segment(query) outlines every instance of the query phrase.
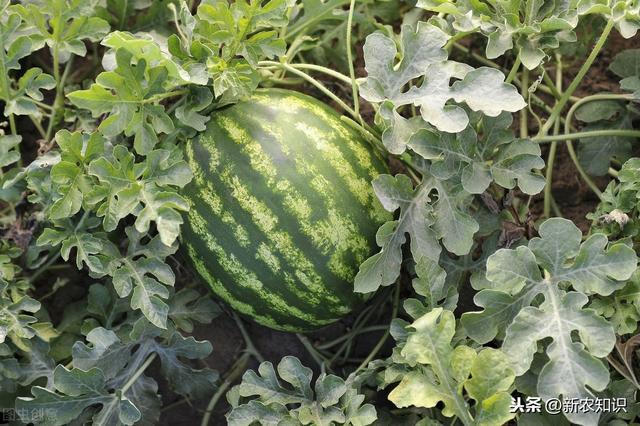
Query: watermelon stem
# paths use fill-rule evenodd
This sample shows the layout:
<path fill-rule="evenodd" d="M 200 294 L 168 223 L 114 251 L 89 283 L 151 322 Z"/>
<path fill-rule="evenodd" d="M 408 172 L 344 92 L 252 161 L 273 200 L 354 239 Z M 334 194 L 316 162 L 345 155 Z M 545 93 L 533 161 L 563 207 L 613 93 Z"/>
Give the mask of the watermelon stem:
<path fill-rule="evenodd" d="M 374 148 L 378 149 L 381 153 L 386 155 L 388 153 L 382 142 L 378 134 L 372 131 L 376 131 L 365 124 L 364 126 L 349 118 L 350 117 L 342 116 L 339 118 L 345 123 L 352 127 L 362 135 L 368 142 L 372 144 Z M 369 129 L 366 128 L 369 127 Z"/>
<path fill-rule="evenodd" d="M 357 373 L 366 367 L 373 359 L 382 348 L 385 343 L 390 335 L 390 328 L 389 326 L 376 345 L 370 353 L 365 359 L 358 367 L 354 372 Z M 400 284 L 400 280 L 396 280 L 396 287 L 394 292 L 393 307 L 391 316 L 391 320 L 395 319 L 397 315 L 399 309 L 400 291 L 401 286 Z"/>
<path fill-rule="evenodd" d="M 297 332 L 296 335 L 300 341 L 307 350 L 311 356 L 318 365 L 322 373 L 323 372 L 327 371 L 331 373 L 332 371 L 331 366 L 330 368 L 331 361 L 319 352 L 308 339 L 307 337 Z"/>
<path fill-rule="evenodd" d="M 350 77 L 331 69 L 321 66 L 313 64 L 289 64 L 272 61 L 260 61 L 257 65 L 269 68 L 278 68 L 292 72 L 312 84 L 332 99 L 353 117 L 356 121 L 351 120 L 346 117 L 342 119 L 349 124 L 358 128 L 359 131 L 365 135 L 368 140 L 373 136 L 377 144 L 386 154 L 386 150 L 383 146 L 380 139 L 381 135 L 379 131 L 366 123 L 360 115 L 357 90 L 357 79 Z M 345 83 L 351 85 L 354 90 L 354 108 L 349 107 L 339 98 L 331 92 L 320 82 L 303 71 L 305 69 L 320 72 L 335 78 L 340 81 Z"/>
<path fill-rule="evenodd" d="M 265 361 L 265 359 L 261 353 L 258 350 L 254 344 L 242 321 L 236 313 L 232 311 L 232 316 L 237 326 L 240 331 L 246 346 L 245 352 L 248 353 L 261 363 Z"/>
<path fill-rule="evenodd" d="M 366 324 L 367 324 L 374 312 L 379 312 L 382 304 L 386 298 L 386 294 L 382 294 L 381 297 L 378 297 L 375 303 L 370 305 L 360 313 L 354 322 L 353 326 L 353 330 L 359 330 Z M 332 365 L 341 355 L 343 363 L 348 361 L 353 345 L 353 340 L 347 339 L 333 355 L 331 359 Z M 362 361 L 360 360 L 358 364 Z"/>
<path fill-rule="evenodd" d="M 317 348 L 322 350 L 330 348 L 344 341 L 352 338 L 358 335 L 373 332 L 380 331 L 384 331 L 389 327 L 385 325 L 372 325 L 357 330 L 353 330 L 337 338 L 327 342 L 325 342 L 317 346 Z"/>
<path fill-rule="evenodd" d="M 314 86 L 335 102 L 343 109 L 356 119 L 358 119 L 356 112 L 341 99 L 329 90 L 321 83 L 317 80 L 306 73 L 288 64 L 271 61 L 260 61 L 258 65 L 266 65 L 283 68 L 287 71 L 292 73 L 302 78 Z"/>
<path fill-rule="evenodd" d="M 319 65 L 315 64 L 295 63 L 291 63 L 286 65 L 296 69 L 317 71 L 330 76 L 346 84 L 351 84 L 351 80 L 350 77 L 332 69 Z M 272 67 L 284 69 L 281 65 L 283 63 L 272 61 L 260 61 L 258 64 L 259 66 Z"/>
<path fill-rule="evenodd" d="M 346 46 L 347 60 L 349 69 L 350 83 L 352 90 L 352 94 L 354 111 L 361 124 L 364 128 L 365 124 L 359 110 L 359 103 L 358 86 L 355 75 L 355 71 L 353 62 L 352 47 L 352 25 L 355 6 L 355 0 L 351 0 L 350 3 L 348 18 L 346 36 Z"/>
<path fill-rule="evenodd" d="M 211 416 L 217 403 L 226 392 L 226 391 L 246 370 L 249 359 L 254 355 L 249 352 L 245 352 L 233 365 L 226 376 L 223 382 L 211 398 L 205 410 L 205 413 L 201 422 L 201 426 L 206 426 L 209 424 Z"/>

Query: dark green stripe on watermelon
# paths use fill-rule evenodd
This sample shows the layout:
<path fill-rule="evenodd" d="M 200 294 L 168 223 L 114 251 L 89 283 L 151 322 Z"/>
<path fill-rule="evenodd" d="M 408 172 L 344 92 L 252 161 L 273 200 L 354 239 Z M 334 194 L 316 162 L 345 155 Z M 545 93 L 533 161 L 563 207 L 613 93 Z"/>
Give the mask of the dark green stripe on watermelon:
<path fill-rule="evenodd" d="M 252 99 L 215 112 L 205 131 L 187 144 L 187 158 L 196 178 L 183 192 L 192 205 L 182 233 L 187 252 L 198 272 L 219 297 L 241 312 L 270 327 L 294 331 L 314 329 L 334 321 L 350 311 L 363 299 L 354 293 L 352 281 L 358 267 L 375 249 L 375 230 L 391 216 L 381 208 L 369 183 L 377 174 L 387 172 L 386 167 L 357 133 L 341 122 L 338 113 L 312 98 L 292 91 L 270 89 L 258 91 Z"/>

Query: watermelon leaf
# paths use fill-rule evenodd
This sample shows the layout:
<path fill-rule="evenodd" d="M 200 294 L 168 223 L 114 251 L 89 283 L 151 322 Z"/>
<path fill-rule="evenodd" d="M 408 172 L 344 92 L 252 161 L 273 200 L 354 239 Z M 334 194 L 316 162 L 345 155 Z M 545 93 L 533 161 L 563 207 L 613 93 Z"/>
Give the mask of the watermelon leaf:
<path fill-rule="evenodd" d="M 227 416 L 228 423 L 233 426 L 249 425 L 256 421 L 264 422 L 268 419 L 273 424 L 286 424 L 293 422 L 304 424 L 321 424 L 370 425 L 377 419 L 376 409 L 370 404 L 362 404 L 365 396 L 360 394 L 350 379 L 345 380 L 337 376 L 323 373 L 317 378 L 313 390 L 311 386 L 312 370 L 302 365 L 298 358 L 291 356 L 286 356 L 278 363 L 277 372 L 269 361 L 261 363 L 257 373 L 249 369 L 243 376 L 242 382 L 230 391 L 228 398 L 233 408 Z M 287 411 L 287 405 L 296 406 Z"/>
<path fill-rule="evenodd" d="M 479 2 L 475 3 L 456 0 L 437 1 L 419 0 L 417 6 L 426 10 L 445 13 L 451 17 L 452 23 L 447 25 L 453 32 L 479 32 L 487 38 L 485 53 L 487 58 L 491 59 L 499 57 L 512 49 L 528 69 L 533 69 L 540 65 L 545 58 L 553 49 L 557 49 L 561 42 L 576 42 L 575 28 L 578 24 L 578 15 L 574 7 L 564 7 L 558 4 L 549 5 L 533 4 L 522 1 L 506 2 L 489 6 L 485 3 Z M 434 23 L 442 21 L 434 19 Z"/>
<path fill-rule="evenodd" d="M 31 115 L 38 120 L 43 116 L 34 101 L 41 101 L 43 97 L 41 90 L 52 89 L 55 85 L 55 81 L 51 75 L 43 73 L 40 68 L 34 67 L 25 70 L 17 81 L 12 78 L 9 71 L 21 69 L 20 60 L 40 48 L 33 38 L 23 34 L 25 23 L 16 10 L 22 6 L 16 5 L 12 6 L 8 0 L 3 0 L 0 4 L 0 13 L 7 18 L 0 21 L 0 38 L 3 42 L 0 58 L 0 71 L 2 75 L 3 84 L 0 84 L 0 99 L 5 103 L 2 114 L 6 117 L 13 115 Z"/>
<path fill-rule="evenodd" d="M 133 311 L 121 302 L 127 299 L 119 299 L 113 287 L 95 284 L 90 288 L 89 310 L 99 321 L 85 321 L 85 326 L 96 324 L 87 334 L 87 344 L 78 341 L 73 348 L 73 365 L 84 370 L 97 367 L 105 373 L 109 387 L 115 388 L 122 387 L 149 356 L 157 357 L 160 361 L 161 370 L 175 392 L 190 398 L 195 398 L 205 395 L 213 390 L 213 386 L 218 377 L 217 372 L 209 369 L 196 369 L 182 359 L 202 359 L 211 353 L 211 344 L 206 341 L 198 341 L 191 337 L 185 337 L 178 333 L 172 323 L 168 321 L 166 330 L 159 329 L 142 316 L 139 311 Z M 212 315 L 201 310 L 191 321 L 210 322 Z M 113 328 L 113 318 L 120 318 L 117 327 L 126 328 L 127 333 L 115 333 L 106 327 Z M 139 249 L 153 251 L 164 245 L 156 241 L 155 245 L 150 243 Z M 150 394 L 143 386 L 141 397 L 156 399 L 156 392 Z M 193 289 L 180 293 L 192 296 Z M 153 386 L 157 389 L 157 385 L 151 380 Z M 137 390 L 131 387 L 131 393 Z M 134 242 L 137 237 L 130 237 Z"/>
<path fill-rule="evenodd" d="M 608 68 L 621 78 L 620 85 L 622 90 L 633 92 L 636 99 L 640 98 L 640 49 L 628 49 L 616 55 Z"/>
<path fill-rule="evenodd" d="M 402 260 L 402 246 L 406 240 L 406 233 L 411 237 L 410 248 L 414 260 L 418 265 L 422 262 L 436 262 L 429 275 L 435 279 L 441 269 L 437 264 L 441 251 L 440 238 L 446 248 L 457 255 L 466 255 L 473 244 L 473 236 L 479 229 L 478 223 L 467 211 L 471 195 L 464 191 L 459 183 L 442 181 L 427 176 L 414 190 L 409 177 L 399 174 L 394 177 L 387 175 L 381 175 L 373 181 L 374 189 L 383 206 L 389 211 L 401 210 L 397 220 L 388 222 L 381 226 L 377 234 L 377 243 L 383 250 L 363 262 L 355 279 L 355 291 L 365 293 L 375 291 L 381 286 L 391 285 L 399 277 Z"/>
<path fill-rule="evenodd" d="M 613 326 L 617 334 L 622 335 L 635 333 L 640 322 L 640 276 L 637 270 L 630 281 L 621 289 L 608 296 L 601 296 L 597 295 L 592 298 L 589 308 L 593 309 L 601 316 L 607 319 Z"/>
<path fill-rule="evenodd" d="M 18 149 L 18 147 L 21 141 L 21 136 L 13 135 L 2 135 L 0 138 L 0 167 L 5 167 L 15 163 L 21 158 Z"/>
<path fill-rule="evenodd" d="M 148 323 L 143 319 L 135 324 L 133 331 L 122 339 L 112 331 L 101 327 L 94 328 L 87 336 L 88 345 L 77 341 L 73 348 L 73 364 L 76 369 L 85 370 L 98 370 L 104 374 L 106 389 L 120 390 L 138 406 L 138 399 L 147 400 L 155 404 L 159 404 L 156 381 L 142 375 L 143 383 L 138 384 L 138 388 L 131 386 L 129 379 L 135 375 L 137 371 L 146 369 L 149 364 L 145 360 L 159 358 L 161 369 L 173 390 L 182 395 L 192 398 L 204 395 L 212 390 L 219 375 L 213 370 L 207 369 L 197 370 L 180 359 L 202 359 L 211 353 L 211 343 L 204 341 L 198 341 L 191 337 L 186 338 L 175 331 L 162 334 L 153 326 L 147 327 Z M 130 387 L 122 390 L 128 383 Z"/>
<path fill-rule="evenodd" d="M 41 118 L 41 112 L 34 101 L 43 101 L 43 95 L 40 90 L 49 90 L 55 88 L 55 80 L 51 75 L 43 73 L 41 69 L 37 68 L 31 68 L 24 73 L 24 75 L 18 80 L 17 89 L 13 94 L 13 98 L 7 100 L 7 104 L 5 110 L 5 115 L 13 114 L 18 115 L 30 115 L 37 118 Z"/>
<path fill-rule="evenodd" d="M 41 303 L 28 295 L 29 284 L 21 275 L 21 269 L 12 261 L 21 255 L 24 251 L 6 241 L 1 241 L 0 246 L 0 352 L 6 351 L 7 343 L 11 342 L 18 350 L 29 352 L 35 345 L 37 350 L 41 348 L 36 337 L 46 340 L 51 336 L 46 333 L 51 329 L 51 324 L 39 319 L 43 311 Z"/>
<path fill-rule="evenodd" d="M 99 0 L 91 0 L 83 2 L 74 2 L 50 0 L 45 0 L 38 4 L 31 3 L 15 5 L 15 10 L 22 18 L 28 30 L 29 38 L 33 45 L 32 49 L 37 50 L 46 45 L 53 51 L 55 49 L 62 63 L 66 62 L 72 55 L 85 56 L 86 52 L 85 40 L 97 41 L 106 35 L 109 30 L 109 24 L 104 20 L 94 15 Z"/>
<path fill-rule="evenodd" d="M 104 217 L 103 224 L 106 230 L 114 230 L 122 218 L 134 213 L 137 217 L 135 224 L 137 231 L 146 232 L 149 228 L 150 222 L 156 222 L 162 241 L 168 246 L 172 245 L 178 235 L 179 225 L 183 222 L 179 212 L 188 210 L 187 202 L 170 187 L 184 187 L 191 179 L 191 172 L 177 150 L 156 150 L 149 152 L 146 162 L 135 163 L 134 156 L 121 144 L 114 148 L 112 156 L 103 156 L 89 164 L 89 174 L 95 176 L 102 185 L 95 187 L 87 196 L 89 204 L 96 205 L 98 216 Z"/>
<path fill-rule="evenodd" d="M 83 205 L 83 198 L 92 188 L 94 181 L 88 174 L 89 163 L 104 154 L 106 141 L 103 136 L 98 133 L 89 134 L 78 132 L 72 133 L 66 130 L 61 130 L 55 137 L 61 152 L 61 161 L 54 165 L 51 170 L 51 180 L 56 185 L 57 199 L 51 207 L 50 214 L 51 219 L 61 219 L 75 215 Z"/>
<path fill-rule="evenodd" d="M 250 2 L 240 1 L 231 3 L 221 2 L 205 2 L 198 9 L 195 23 L 191 22 L 186 41 L 182 40 L 183 44 L 194 46 L 194 40 L 199 49 L 206 53 L 206 65 L 209 76 L 213 79 L 213 85 L 215 96 L 220 99 L 221 104 L 230 103 L 247 96 L 257 87 L 260 79 L 256 69 L 259 60 L 284 55 L 286 46 L 285 41 L 279 37 L 277 29 L 288 22 L 287 9 L 292 5 L 286 0 L 269 0 L 265 2 Z M 188 47 L 183 49 L 186 55 L 191 53 Z"/>
<path fill-rule="evenodd" d="M 401 35 L 403 56 L 401 61 L 396 65 L 398 50 L 393 40 L 380 31 L 368 36 L 364 46 L 365 64 L 367 78 L 361 86 L 361 95 L 366 100 L 379 103 L 383 102 L 390 103 L 393 111 L 405 105 L 413 105 L 420 108 L 421 116 L 424 122 L 421 127 L 425 127 L 427 123 L 444 132 L 454 133 L 462 131 L 469 122 L 467 114 L 460 106 L 446 104 L 450 101 L 466 105 L 473 110 L 494 117 L 505 111 L 514 112 L 523 108 L 526 104 L 515 88 L 509 84 L 504 83 L 504 76 L 500 71 L 484 67 L 475 69 L 465 64 L 447 60 L 447 51 L 443 48 L 448 38 L 443 31 L 430 24 L 419 22 L 415 29 L 408 25 L 403 25 Z M 387 143 L 387 147 L 393 154 L 400 154 L 405 150 L 396 138 L 383 138 Z M 406 127 L 406 120 L 400 114 L 393 114 L 393 123 L 385 121 L 386 128 L 399 123 Z M 424 77 L 420 86 L 411 83 L 414 78 Z M 389 121 L 389 111 L 385 116 Z M 450 85 L 452 79 L 457 80 Z"/>
<path fill-rule="evenodd" d="M 636 1 L 607 0 L 602 2 L 593 0 L 580 0 L 577 4 L 577 10 L 580 15 L 595 14 L 601 15 L 608 20 L 613 20 L 617 29 L 622 36 L 627 39 L 634 37 L 640 28 L 640 22 L 637 21 L 640 14 L 640 4 Z"/>
<path fill-rule="evenodd" d="M 482 344 L 504 334 L 503 351 L 509 358 L 517 374 L 521 375 L 529 369 L 540 340 L 551 337 L 554 341 L 545 348 L 549 359 L 538 378 L 537 391 L 542 398 L 583 398 L 590 393 L 586 386 L 596 390 L 603 390 L 609 382 L 607 369 L 599 359 L 607 355 L 616 343 L 612 326 L 594 311 L 584 308 L 591 294 L 608 295 L 624 286 L 624 281 L 630 278 L 636 268 L 637 260 L 634 250 L 622 243 L 608 246 L 607 239 L 603 234 L 594 234 L 581 244 L 581 231 L 567 219 L 553 218 L 543 223 L 540 228 L 540 236 L 531 240 L 528 246 L 499 250 L 487 259 L 486 287 L 477 294 L 474 300 L 478 306 L 484 307 L 483 311 L 463 314 L 462 323 L 468 335 Z M 574 422 L 595 421 L 599 413 L 567 413 L 568 419 Z M 582 344 L 574 341 L 571 334 L 577 331 Z M 570 284 L 574 291 L 565 291 L 565 284 Z M 541 296 L 544 301 L 540 304 L 535 303 Z M 573 377 L 566 380 L 558 377 Z"/>
<path fill-rule="evenodd" d="M 579 144 L 578 157 L 586 172 L 591 175 L 600 176 L 607 174 L 612 158 L 624 163 L 632 154 L 631 148 L 635 138 L 621 138 L 613 136 L 601 136 L 603 137 L 585 138 L 581 139 Z M 609 129 L 633 129 L 633 123 L 640 113 L 631 105 L 626 105 L 623 100 L 597 100 L 585 104 L 576 110 L 575 118 L 588 124 L 581 129 L 587 131 Z M 640 49 L 629 49 L 617 54 L 608 68 L 621 78 L 620 87 L 623 91 L 633 92 L 632 98 L 640 99 Z"/>
<path fill-rule="evenodd" d="M 190 333 L 193 332 L 194 322 L 203 323 L 209 323 L 216 317 L 222 313 L 220 306 L 209 297 L 204 297 L 196 290 L 185 288 L 175 293 L 170 300 L 169 317 L 178 328 Z"/>
<path fill-rule="evenodd" d="M 132 294 L 131 303 L 132 308 L 141 310 L 151 323 L 161 328 L 166 328 L 169 306 L 162 300 L 168 298 L 170 294 L 169 289 L 165 286 L 174 286 L 175 276 L 168 264 L 163 260 L 177 250 L 177 244 L 167 246 L 156 236 L 145 245 L 141 245 L 142 234 L 129 226 L 125 231 L 129 239 L 126 256 L 115 255 L 108 263 L 107 272 L 113 279 L 113 285 L 120 297 L 125 297 Z"/>
<path fill-rule="evenodd" d="M 624 244 L 615 244 L 607 248 L 607 241 L 603 234 L 595 234 L 580 245 L 581 234 L 577 227 L 567 220 L 554 218 L 546 221 L 540 228 L 541 238 L 533 238 L 527 247 L 522 246 L 515 249 L 501 249 L 488 258 L 486 275 L 487 281 L 481 284 L 482 289 L 476 296 L 475 301 L 478 306 L 486 307 L 484 311 L 464 314 L 461 320 L 471 338 L 481 343 L 487 342 L 503 332 L 522 308 L 529 306 L 538 294 L 544 295 L 546 299 L 555 296 L 561 300 L 566 293 L 557 285 L 569 281 L 578 293 L 608 295 L 624 286 L 624 281 L 631 277 L 636 265 L 636 257 L 632 250 Z M 541 266 L 551 276 L 546 279 L 540 271 Z M 572 264 L 564 266 L 572 258 Z"/>
<path fill-rule="evenodd" d="M 31 389 L 33 397 L 19 397 L 16 402 L 16 409 L 18 413 L 24 413 L 23 421 L 43 425 L 64 425 L 79 417 L 83 411 L 91 406 L 98 404 L 102 407 L 92 418 L 94 424 L 104 425 L 121 423 L 130 426 L 140 419 L 141 413 L 127 397 L 108 393 L 105 389 L 105 377 L 101 370 L 96 368 L 86 371 L 75 369 L 69 370 L 60 364 L 54 371 L 54 381 L 55 391 L 36 386 Z M 28 413 L 39 412 L 44 413 L 42 418 L 30 418 Z"/>
<path fill-rule="evenodd" d="M 149 35 L 143 33 L 134 35 L 126 32 L 118 31 L 114 31 L 107 35 L 101 42 L 101 44 L 112 49 L 105 56 L 103 60 L 106 64 L 109 71 L 117 71 L 120 66 L 117 55 L 119 50 L 127 51 L 139 64 L 141 60 L 148 64 L 153 64 L 153 68 L 158 67 L 163 67 L 166 71 L 168 80 L 164 82 L 163 87 L 169 89 L 175 86 L 190 83 L 201 85 L 206 85 L 207 81 L 206 75 L 202 75 L 201 69 L 194 67 L 186 69 L 168 53 L 158 41 Z"/>
<path fill-rule="evenodd" d="M 140 59 L 136 65 L 131 65 L 132 54 L 124 49 L 117 49 L 116 54 L 117 67 L 112 71 L 105 71 L 98 76 L 95 83 L 88 89 L 72 92 L 68 96 L 72 103 L 79 107 L 90 110 L 95 118 L 109 112 L 109 117 L 101 122 L 98 128 L 107 136 L 114 136 L 122 132 L 129 136 L 134 136 L 134 146 L 137 153 L 142 154 L 148 154 L 158 142 L 157 133 L 170 133 L 173 129 L 173 122 L 164 109 L 158 102 L 171 88 L 166 85 L 168 73 L 167 68 L 163 66 L 147 66 L 146 59 Z"/>
<path fill-rule="evenodd" d="M 433 209 L 429 202 L 429 194 L 432 188 L 428 183 L 422 184 L 414 190 L 410 179 L 405 175 L 399 174 L 394 177 L 389 175 L 381 175 L 373 181 L 374 189 L 384 208 L 391 212 L 400 209 L 400 217 L 396 220 L 390 221 L 381 226 L 375 239 L 382 250 L 368 259 L 361 265 L 355 280 L 355 291 L 365 293 L 375 291 L 381 286 L 391 285 L 399 277 L 402 258 L 402 246 L 405 242 L 407 232 L 411 237 L 411 248 L 415 261 L 419 263 L 422 258 L 428 258 L 437 262 L 441 249 L 435 233 L 430 226 L 434 224 Z"/>
<path fill-rule="evenodd" d="M 391 382 L 399 381 L 398 385 L 390 392 L 388 399 L 400 408 L 412 406 L 430 408 L 441 402 L 445 404 L 442 413 L 446 417 L 457 416 L 466 424 L 503 424 L 516 415 L 509 410 L 511 399 L 509 390 L 515 378 L 515 374 L 506 356 L 499 350 L 491 348 L 483 348 L 479 352 L 466 345 L 453 346 L 452 342 L 456 328 L 454 314 L 439 307 L 426 312 L 420 313 L 414 322 L 405 326 L 400 339 L 397 351 L 391 358 L 392 363 L 407 367 L 407 371 L 397 376 L 388 376 Z M 472 413 L 470 405 L 465 401 L 464 388 L 468 397 L 476 402 Z"/>
<path fill-rule="evenodd" d="M 13 356 L 14 352 L 8 344 L 4 343 L 0 343 L 0 383 L 4 392 L 15 392 L 16 386 L 21 375 L 20 365 L 17 359 Z"/>
<path fill-rule="evenodd" d="M 74 227 L 64 221 L 55 222 L 60 227 L 46 229 L 38 240 L 38 245 L 61 246 L 61 255 L 65 260 L 70 258 L 71 250 L 76 249 L 76 265 L 79 270 L 85 263 L 94 276 L 110 276 L 117 293 L 120 297 L 132 296 L 130 301 L 132 309 L 140 309 L 153 324 L 161 328 L 166 328 L 169 307 L 165 301 L 171 294 L 167 286 L 173 286 L 175 279 L 174 273 L 164 259 L 177 251 L 177 243 L 167 246 L 158 235 L 145 244 L 141 243 L 144 236 L 133 227 L 126 228 L 125 232 L 129 239 L 126 255 L 122 255 L 117 247 L 98 233 L 86 232 L 98 226 L 97 218 L 88 218 Z M 96 307 L 99 312 L 105 308 Z"/>
<path fill-rule="evenodd" d="M 609 169 L 612 159 L 622 162 L 628 160 L 632 153 L 632 144 L 638 139 L 630 138 L 621 138 L 613 136 L 605 136 L 603 137 L 585 138 L 580 140 L 578 148 L 578 158 L 587 173 L 591 175 L 600 176 L 606 175 Z M 623 111 L 618 116 L 611 120 L 600 121 L 587 125 L 582 128 L 583 131 L 591 131 L 607 129 L 633 129 L 633 120 L 639 115 L 631 110 L 626 110 L 622 107 Z"/>
<path fill-rule="evenodd" d="M 33 326 L 38 320 L 32 315 L 39 311 L 41 306 L 40 302 L 28 296 L 11 297 L 9 293 L 9 284 L 0 281 L 0 343 L 4 343 L 7 338 L 20 348 L 27 349 L 29 346 L 29 339 L 33 338 L 37 333 Z"/>
<path fill-rule="evenodd" d="M 619 180 L 610 182 L 603 194 L 603 199 L 596 210 L 587 217 L 593 221 L 589 232 L 593 234 L 600 233 L 607 235 L 610 240 L 617 240 L 632 245 L 637 241 L 638 218 L 638 191 L 640 187 L 640 159 L 632 158 L 623 164 L 619 172 Z M 640 319 L 640 296 L 640 276 L 637 268 L 633 275 L 624 287 L 606 296 L 600 295 L 592 295 L 589 307 L 609 321 L 618 335 L 628 335 L 636 333 Z"/>
<path fill-rule="evenodd" d="M 20 377 L 19 381 L 21 385 L 26 386 L 42 378 L 46 379 L 46 389 L 53 389 L 54 378 L 53 378 L 56 365 L 55 361 L 50 355 L 50 345 L 44 340 L 38 338 L 32 340 L 32 344 L 29 351 L 24 354 L 25 356 L 19 367 Z"/>
<path fill-rule="evenodd" d="M 82 269 L 84 263 L 90 271 L 98 275 L 104 274 L 104 265 L 98 254 L 103 253 L 113 246 L 111 243 L 98 233 L 91 233 L 90 230 L 94 229 L 99 225 L 99 221 L 94 218 L 90 218 L 85 220 L 81 220 L 74 224 L 70 219 L 66 219 L 53 222 L 54 227 L 45 229 L 37 240 L 38 246 L 48 246 L 55 247 L 60 246 L 60 255 L 64 260 L 68 260 L 71 256 L 71 251 L 75 248 L 75 264 L 78 269 Z"/>
<path fill-rule="evenodd" d="M 480 134 L 471 126 L 456 134 L 452 134 L 425 129 L 417 131 L 410 140 L 409 147 L 422 157 L 431 161 L 430 171 L 437 179 L 445 180 L 459 173 L 464 190 L 472 194 L 482 194 L 493 181 L 507 189 L 513 189 L 517 184 L 524 193 L 533 195 L 539 193 L 544 188 L 544 178 L 531 170 L 541 170 L 544 166 L 539 145 L 530 140 L 517 140 L 509 128 L 512 122 L 512 116 L 506 112 L 496 117 L 483 117 Z"/>
<path fill-rule="evenodd" d="M 213 100 L 213 96 L 210 89 L 203 87 L 192 87 L 187 96 L 187 102 L 181 105 L 176 108 L 176 117 L 180 122 L 189 126 L 198 131 L 204 131 L 206 128 L 205 124 L 209 121 L 210 117 L 208 116 L 199 114 L 199 112 L 209 106 Z"/>
<path fill-rule="evenodd" d="M 208 341 L 198 341 L 191 337 L 186 338 L 177 332 L 160 333 L 160 329 L 149 325 L 145 320 L 141 319 L 142 323 L 136 323 L 134 329 L 124 341 L 112 331 L 99 327 L 92 330 L 86 337 L 91 346 L 78 342 L 74 345 L 73 352 L 74 366 L 82 369 L 99 368 L 108 377 L 108 385 L 113 388 L 118 388 L 124 385 L 132 374 L 154 353 L 160 360 L 161 368 L 173 389 L 180 394 L 189 397 L 204 395 L 213 389 L 213 385 L 218 377 L 217 372 L 209 369 L 197 370 L 179 359 L 202 359 L 211 353 L 212 347 Z"/>

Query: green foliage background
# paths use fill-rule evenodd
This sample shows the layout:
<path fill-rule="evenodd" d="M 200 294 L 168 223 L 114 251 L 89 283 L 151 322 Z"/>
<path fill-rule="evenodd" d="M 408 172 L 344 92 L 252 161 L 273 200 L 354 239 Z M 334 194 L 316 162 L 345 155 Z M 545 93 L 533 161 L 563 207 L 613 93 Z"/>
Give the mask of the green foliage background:
<path fill-rule="evenodd" d="M 211 398 L 201 424 L 208 425 L 213 409 L 225 395 L 230 407 L 227 420 L 231 425 L 435 424 L 498 425 L 514 420 L 523 424 L 630 424 L 636 421 L 637 362 L 640 275 L 637 270 L 640 164 L 632 145 L 639 137 L 640 49 L 620 52 L 608 66 L 619 82 L 614 93 L 575 94 L 613 31 L 630 40 L 640 29 L 640 4 L 637 0 L 519 1 L 276 0 L 196 1 L 94 0 L 0 0 L 0 100 L 3 106 L 0 152 L 0 408 L 16 424 L 155 424 L 161 421 L 159 379 L 184 400 Z M 361 265 L 353 287 L 357 293 L 378 293 L 342 337 L 319 344 L 299 336 L 317 365 L 317 377 L 294 356 L 285 356 L 275 367 L 259 353 L 237 317 L 247 348 L 227 374 L 193 366 L 212 352 L 212 343 L 189 336 L 197 324 L 210 324 L 224 309 L 195 282 L 175 283 L 180 229 L 188 204 L 179 192 L 193 177 L 182 156 L 181 144 L 204 129 L 215 110 L 249 97 L 257 87 L 277 85 L 311 91 L 345 112 L 345 120 L 376 148 L 401 165 L 399 174 L 379 176 L 371 183 L 384 208 L 396 216 L 377 231 L 379 250 Z M 551 191 L 557 144 L 564 142 L 580 176 L 600 199 L 587 234 L 562 215 Z M 563 416 L 511 412 L 513 396 L 552 398 L 627 397 L 627 413 L 567 413 Z M 356 336 L 372 331 L 383 333 L 366 358 L 348 361 Z M 60 312 L 49 297 L 79 281 L 84 296 Z M 544 207 L 535 222 L 529 209 L 531 197 L 542 192 Z M 369 324 L 370 312 L 380 307 L 391 316 L 386 324 Z M 604 192 L 589 176 L 611 176 Z M 54 274 L 55 268 L 78 269 L 79 273 Z M 251 358 L 261 362 L 256 371 L 246 369 Z M 384 351 L 390 336 L 394 342 L 390 355 Z M 549 143 L 544 161 L 540 144 Z"/>

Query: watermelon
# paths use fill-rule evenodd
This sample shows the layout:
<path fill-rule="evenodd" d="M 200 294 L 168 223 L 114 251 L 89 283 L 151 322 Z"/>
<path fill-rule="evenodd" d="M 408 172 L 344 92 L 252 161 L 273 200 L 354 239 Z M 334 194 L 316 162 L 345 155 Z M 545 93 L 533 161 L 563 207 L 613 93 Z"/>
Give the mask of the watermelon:
<path fill-rule="evenodd" d="M 383 209 L 372 190 L 371 180 L 387 170 L 385 163 L 357 132 L 344 123 L 336 112 L 314 98 L 290 90 L 268 89 L 258 91 L 248 100 L 214 112 L 204 131 L 186 143 L 185 156 L 195 177 L 183 192 L 191 207 L 183 227 L 182 246 L 195 270 L 216 295 L 237 311 L 268 327 L 288 331 L 306 331 L 318 328 L 338 320 L 362 302 L 363 297 L 353 292 L 353 279 L 361 263 L 376 251 L 375 235 L 379 226 L 390 218 L 390 214 Z"/>

